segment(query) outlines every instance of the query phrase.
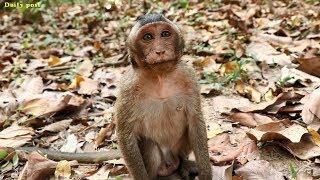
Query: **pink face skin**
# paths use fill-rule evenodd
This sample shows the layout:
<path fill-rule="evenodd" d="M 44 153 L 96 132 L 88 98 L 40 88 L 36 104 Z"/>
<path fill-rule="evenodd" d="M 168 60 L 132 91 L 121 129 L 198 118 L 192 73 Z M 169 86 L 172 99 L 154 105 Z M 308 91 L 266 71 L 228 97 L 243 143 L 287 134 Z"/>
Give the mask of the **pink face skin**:
<path fill-rule="evenodd" d="M 179 37 L 175 29 L 172 28 L 171 25 L 165 22 L 155 22 L 157 23 L 152 23 L 142 26 L 139 30 L 136 37 L 136 43 L 137 49 L 142 52 L 143 60 L 144 58 L 144 63 L 149 64 L 156 64 L 171 61 L 175 61 L 180 57 L 176 57 L 180 48 L 177 42 Z"/>

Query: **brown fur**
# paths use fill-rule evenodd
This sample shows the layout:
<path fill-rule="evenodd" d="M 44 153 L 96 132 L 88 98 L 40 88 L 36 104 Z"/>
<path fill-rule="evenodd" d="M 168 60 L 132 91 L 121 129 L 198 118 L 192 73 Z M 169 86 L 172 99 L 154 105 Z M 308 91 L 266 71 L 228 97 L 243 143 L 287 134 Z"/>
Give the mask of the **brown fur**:
<path fill-rule="evenodd" d="M 158 178 L 163 179 L 165 175 L 170 179 L 175 179 L 175 175 L 169 176 L 175 172 L 177 172 L 178 166 L 185 167 L 184 163 L 192 150 L 195 154 L 200 180 L 207 179 L 212 179 L 211 172 L 211 167 L 207 147 L 206 126 L 202 116 L 199 90 L 193 70 L 180 61 L 183 47 L 183 40 L 179 29 L 171 22 L 168 19 L 167 22 L 156 22 L 150 23 L 139 28 L 139 23 L 133 29 L 128 39 L 130 55 L 137 66 L 133 67 L 124 77 L 122 81 L 116 105 L 117 133 L 120 148 L 124 156 L 125 161 L 131 175 L 137 180 L 157 179 Z M 143 36 L 147 33 L 152 33 L 155 37 L 150 41 L 144 41 Z M 168 31 L 172 34 L 168 37 L 159 36 L 164 30 Z M 180 175 L 185 176 L 189 176 L 182 172 L 180 167 Z M 158 51 L 163 53 L 156 53 Z"/>

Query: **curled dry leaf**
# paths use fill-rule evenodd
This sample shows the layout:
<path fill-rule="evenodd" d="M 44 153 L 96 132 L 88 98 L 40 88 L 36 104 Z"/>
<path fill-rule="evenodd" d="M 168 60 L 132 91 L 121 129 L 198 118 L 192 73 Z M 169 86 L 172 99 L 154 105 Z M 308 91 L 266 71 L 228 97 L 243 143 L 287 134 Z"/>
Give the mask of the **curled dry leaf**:
<path fill-rule="evenodd" d="M 298 68 L 300 70 L 307 73 L 315 76 L 320 77 L 320 57 L 313 57 L 309 58 L 301 58 L 298 60 L 300 64 Z"/>
<path fill-rule="evenodd" d="M 42 133 L 46 131 L 51 132 L 60 132 L 68 128 L 70 124 L 72 121 L 72 119 L 66 119 L 68 120 L 64 120 L 53 123 L 46 126 L 41 130 L 38 132 Z"/>
<path fill-rule="evenodd" d="M 283 120 L 281 121 L 273 122 L 261 125 L 256 127 L 257 128 L 252 129 L 247 133 L 251 139 L 253 139 L 259 141 L 263 141 L 280 140 L 287 139 L 294 143 L 300 142 L 301 137 L 305 134 L 308 133 L 307 129 L 303 127 L 300 125 L 293 123 L 289 120 Z"/>
<path fill-rule="evenodd" d="M 97 172 L 92 175 L 87 177 L 86 179 L 90 180 L 103 179 L 108 179 L 110 171 L 107 167 L 108 166 L 104 166 L 100 168 Z"/>
<path fill-rule="evenodd" d="M 265 62 L 268 64 L 277 64 L 283 66 L 287 65 L 291 66 L 292 65 L 291 58 L 285 54 L 280 52 L 279 52 L 266 42 L 251 42 L 246 49 L 246 51 L 247 55 L 253 57 L 256 61 Z"/>
<path fill-rule="evenodd" d="M 9 127 L 1 131 L 0 132 L 0 145 L 3 147 L 19 147 L 25 144 L 31 140 L 34 133 L 34 131 L 32 128 L 28 127 L 20 126 L 16 124 L 14 124 Z"/>
<path fill-rule="evenodd" d="M 270 117 L 258 114 L 259 113 L 233 113 L 228 117 L 234 122 L 238 122 L 242 125 L 250 127 L 256 127 L 256 126 L 268 123 L 273 122 L 273 121 Z"/>
<path fill-rule="evenodd" d="M 98 92 L 98 82 L 93 80 L 89 78 L 85 78 L 84 76 L 84 80 L 80 83 L 80 88 L 78 89 L 78 93 L 81 94 L 85 94 L 90 95 Z"/>
<path fill-rule="evenodd" d="M 224 133 L 224 134 L 217 135 L 217 136 L 208 141 L 210 148 L 209 146 L 210 158 L 216 163 L 220 163 L 230 161 L 236 159 L 242 164 L 246 163 L 249 159 L 250 160 L 258 158 L 258 149 L 255 142 L 248 138 L 243 139 L 239 144 L 233 144 L 230 142 L 230 138 L 228 134 Z"/>
<path fill-rule="evenodd" d="M 67 138 L 66 143 L 62 146 L 60 150 L 63 152 L 68 152 L 72 153 L 76 151 L 77 146 L 78 142 L 77 137 L 73 134 L 71 134 L 67 136 Z"/>
<path fill-rule="evenodd" d="M 13 91 L 16 97 L 17 97 L 17 101 L 20 103 L 33 99 L 38 95 L 42 93 L 44 88 L 44 86 L 42 78 L 40 76 L 36 77 L 32 77 L 26 76 L 24 79 L 23 83 L 22 83 L 20 88 Z"/>
<path fill-rule="evenodd" d="M 311 123 L 315 120 L 318 119 L 319 121 L 320 117 L 320 88 L 317 89 L 312 92 L 312 93 L 301 100 L 304 105 L 301 115 L 303 120 L 306 124 L 310 124 Z"/>
<path fill-rule="evenodd" d="M 54 173 L 56 178 L 58 179 L 61 178 L 69 178 L 71 175 L 71 165 L 68 161 L 64 160 L 63 160 L 59 162 L 58 163 L 56 166 L 55 173 Z"/>
<path fill-rule="evenodd" d="M 283 147 L 289 151 L 290 153 L 299 158 L 303 160 L 305 160 L 319 156 L 320 156 L 320 147 L 316 145 L 312 139 L 311 135 L 307 134 L 303 135 L 300 142 L 294 143 L 288 140 L 277 142 L 277 144 Z"/>
<path fill-rule="evenodd" d="M 95 140 L 95 147 L 99 147 L 105 140 L 105 139 L 109 139 L 113 133 L 115 128 L 115 124 L 111 122 L 107 127 L 101 128 Z"/>
<path fill-rule="evenodd" d="M 232 163 L 231 165 L 221 166 L 212 166 L 212 170 L 214 177 L 215 180 L 232 180 L 232 176 L 233 168 L 234 165 Z"/>
<path fill-rule="evenodd" d="M 28 101 L 24 103 L 23 104 L 21 110 L 24 113 L 32 115 L 36 117 L 44 115 L 46 115 L 57 112 L 65 108 L 68 104 L 71 98 L 71 95 L 66 95 L 66 96 L 46 98 L 42 98 L 42 99 L 39 98 Z"/>
<path fill-rule="evenodd" d="M 258 103 L 262 100 L 261 99 L 262 96 L 260 92 L 250 85 L 244 84 L 243 81 L 238 81 L 235 86 L 235 88 L 239 94 L 247 96 L 251 99 L 250 100 L 256 103 Z"/>
<path fill-rule="evenodd" d="M 44 157 L 37 152 L 33 152 L 28 155 L 28 160 L 25 166 L 19 176 L 19 179 L 36 180 L 45 179 L 49 177 L 54 171 L 57 164 L 57 163 Z"/>
<path fill-rule="evenodd" d="M 85 59 L 77 68 L 76 70 L 77 74 L 78 74 L 82 76 L 87 77 L 91 76 L 91 73 L 93 69 L 93 65 L 91 61 L 89 59 Z"/>
<path fill-rule="evenodd" d="M 239 175 L 243 177 L 243 179 L 250 179 L 276 180 L 285 180 L 283 174 L 275 170 L 270 164 L 270 163 L 264 160 L 254 160 L 256 161 L 251 161 L 246 164 L 235 171 L 237 175 Z"/>

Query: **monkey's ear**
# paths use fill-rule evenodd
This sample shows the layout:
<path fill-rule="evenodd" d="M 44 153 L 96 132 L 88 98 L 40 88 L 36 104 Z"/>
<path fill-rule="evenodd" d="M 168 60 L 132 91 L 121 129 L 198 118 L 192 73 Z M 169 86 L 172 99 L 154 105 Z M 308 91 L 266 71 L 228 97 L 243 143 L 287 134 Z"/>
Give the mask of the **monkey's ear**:
<path fill-rule="evenodd" d="M 128 55 L 129 53 L 128 58 L 128 59 L 130 63 L 134 68 L 137 67 L 138 67 L 138 66 L 137 62 L 133 59 L 129 50 L 128 51 Z"/>

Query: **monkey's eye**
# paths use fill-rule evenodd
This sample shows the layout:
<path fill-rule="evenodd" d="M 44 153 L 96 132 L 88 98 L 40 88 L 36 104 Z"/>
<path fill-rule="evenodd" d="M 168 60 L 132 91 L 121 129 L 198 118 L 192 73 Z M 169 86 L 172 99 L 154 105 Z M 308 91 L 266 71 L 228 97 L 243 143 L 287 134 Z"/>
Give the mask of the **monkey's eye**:
<path fill-rule="evenodd" d="M 168 31 L 165 31 L 161 32 L 161 37 L 168 37 L 172 34 Z"/>
<path fill-rule="evenodd" d="M 152 40 L 153 38 L 153 36 L 149 33 L 148 33 L 143 36 L 143 40 L 148 41 Z"/>

